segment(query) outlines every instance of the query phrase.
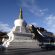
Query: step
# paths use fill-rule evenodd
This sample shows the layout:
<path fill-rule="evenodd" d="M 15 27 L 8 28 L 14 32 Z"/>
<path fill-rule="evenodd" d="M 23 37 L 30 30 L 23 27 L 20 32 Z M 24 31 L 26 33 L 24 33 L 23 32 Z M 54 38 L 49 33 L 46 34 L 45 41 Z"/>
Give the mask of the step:
<path fill-rule="evenodd" d="M 38 47 L 38 42 L 34 40 L 17 40 L 19 41 L 14 41 L 10 43 L 9 47 L 20 48 L 38 48 L 39 46 Z"/>

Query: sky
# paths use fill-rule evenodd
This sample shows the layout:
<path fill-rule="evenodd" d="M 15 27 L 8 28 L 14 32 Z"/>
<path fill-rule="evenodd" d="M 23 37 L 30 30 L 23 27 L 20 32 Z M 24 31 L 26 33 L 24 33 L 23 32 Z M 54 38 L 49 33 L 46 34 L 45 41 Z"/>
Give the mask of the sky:
<path fill-rule="evenodd" d="M 40 27 L 42 27 L 51 32 L 55 33 L 55 0 L 0 0 L 0 31 L 8 31 L 6 32 L 10 31 L 11 31 L 11 30 L 14 26 L 14 21 L 18 18 L 20 10 L 21 7 L 23 11 L 23 18 L 27 23 L 28 24 L 32 24 L 36 25 Z"/>

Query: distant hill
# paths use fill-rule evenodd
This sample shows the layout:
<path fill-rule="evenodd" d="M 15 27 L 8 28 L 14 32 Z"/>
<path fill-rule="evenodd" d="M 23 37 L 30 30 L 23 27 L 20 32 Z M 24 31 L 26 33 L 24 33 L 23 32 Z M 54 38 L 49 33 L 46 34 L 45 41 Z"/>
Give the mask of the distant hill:
<path fill-rule="evenodd" d="M 1 32 L 0 30 L 0 38 L 8 38 L 7 33 L 8 32 Z"/>

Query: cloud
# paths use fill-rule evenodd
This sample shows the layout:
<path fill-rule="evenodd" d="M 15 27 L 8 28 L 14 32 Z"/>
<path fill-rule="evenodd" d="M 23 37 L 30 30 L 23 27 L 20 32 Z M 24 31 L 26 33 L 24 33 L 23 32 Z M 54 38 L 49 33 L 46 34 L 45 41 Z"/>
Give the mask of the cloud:
<path fill-rule="evenodd" d="M 54 33 L 55 33 L 55 16 L 51 15 L 48 15 L 50 16 L 46 17 L 45 21 L 46 27 L 48 30 Z"/>
<path fill-rule="evenodd" d="M 26 8 L 32 13 L 37 16 L 40 17 L 44 15 L 47 10 L 48 12 L 48 8 L 42 9 L 39 8 L 39 6 L 37 6 L 36 2 L 35 4 L 35 0 L 25 0 L 22 2 L 22 6 Z"/>
<path fill-rule="evenodd" d="M 8 24 L 5 24 L 0 22 L 0 31 L 7 32 L 11 31 L 11 29 Z"/>

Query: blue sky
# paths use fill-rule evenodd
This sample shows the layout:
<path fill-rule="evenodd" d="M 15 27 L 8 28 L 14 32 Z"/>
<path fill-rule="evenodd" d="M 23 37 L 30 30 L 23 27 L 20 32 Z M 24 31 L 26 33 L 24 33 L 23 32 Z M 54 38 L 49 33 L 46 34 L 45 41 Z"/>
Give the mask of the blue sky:
<path fill-rule="evenodd" d="M 38 26 L 43 27 L 49 31 L 55 33 L 55 0 L 0 0 L 0 30 L 3 31 L 10 31 L 14 25 L 14 20 L 18 18 L 19 14 L 20 7 L 22 7 L 23 13 L 23 17 L 24 19 L 28 24 L 31 23 Z"/>

